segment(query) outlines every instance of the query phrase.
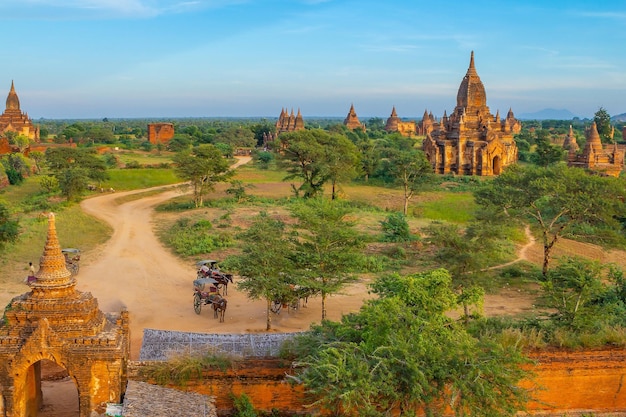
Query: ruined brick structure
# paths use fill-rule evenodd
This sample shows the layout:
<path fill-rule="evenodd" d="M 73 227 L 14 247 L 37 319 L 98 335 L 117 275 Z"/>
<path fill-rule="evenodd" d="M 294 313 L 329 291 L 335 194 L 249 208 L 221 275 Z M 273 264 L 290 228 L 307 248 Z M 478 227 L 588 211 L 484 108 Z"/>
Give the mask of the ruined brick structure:
<path fill-rule="evenodd" d="M 148 139 L 151 144 L 164 144 L 170 141 L 174 137 L 175 131 L 173 123 L 152 123 L 148 125 Z"/>
<path fill-rule="evenodd" d="M 39 133 L 39 127 L 34 126 L 31 120 L 26 113 L 23 113 L 20 108 L 20 103 L 12 80 L 10 91 L 8 94 L 6 101 L 6 108 L 2 115 L 0 115 L 0 136 L 5 136 L 7 131 L 11 131 L 15 132 L 19 135 L 23 135 L 34 141 L 38 142 L 40 138 Z"/>
<path fill-rule="evenodd" d="M 511 109 L 502 121 L 498 111 L 494 117 L 487 106 L 485 89 L 475 68 L 473 51 L 472 51 L 469 67 L 457 93 L 457 104 L 453 113 L 448 117 L 446 112 L 438 122 L 429 116 L 422 121 L 422 129 L 425 130 L 426 137 L 423 143 L 423 149 L 437 174 L 456 173 L 454 174 L 489 176 L 501 174 L 503 168 L 517 161 L 518 150 L 512 135 L 521 131 L 521 124 L 514 116 Z"/>
<path fill-rule="evenodd" d="M 568 152 L 568 166 L 584 168 L 603 175 L 618 177 L 624 167 L 624 151 L 620 149 L 616 143 L 605 146 L 602 145 L 595 121 L 587 130 L 586 135 L 587 141 L 584 148 L 580 151 L 571 126 L 568 134 L 564 142 L 563 146 Z"/>
<path fill-rule="evenodd" d="M 348 114 L 344 120 L 343 124 L 349 129 L 352 130 L 357 129 L 361 129 L 365 132 L 366 129 L 364 124 L 362 124 L 359 120 L 354 108 L 353 103 L 351 106 Z"/>
<path fill-rule="evenodd" d="M 410 138 L 416 136 L 417 132 L 416 129 L 417 129 L 415 121 L 402 121 L 397 115 L 396 109 L 394 105 L 390 117 L 386 120 L 385 130 L 388 132 L 397 132 L 406 137 Z"/>
<path fill-rule="evenodd" d="M 99 310 L 97 301 L 91 294 L 77 291 L 75 279 L 65 266 L 65 259 L 57 238 L 54 215 L 50 213 L 47 239 L 35 282 L 30 284 L 31 291 L 14 298 L 5 310 L 5 316 L 0 324 L 0 415 L 8 417 L 36 417 L 43 400 L 41 384 L 41 360 L 49 360 L 64 368 L 77 386 L 80 417 L 90 417 L 93 410 L 103 414 L 107 402 L 120 403 L 127 381 L 127 366 L 130 348 L 128 312 L 124 310 L 117 314 L 105 314 Z"/>

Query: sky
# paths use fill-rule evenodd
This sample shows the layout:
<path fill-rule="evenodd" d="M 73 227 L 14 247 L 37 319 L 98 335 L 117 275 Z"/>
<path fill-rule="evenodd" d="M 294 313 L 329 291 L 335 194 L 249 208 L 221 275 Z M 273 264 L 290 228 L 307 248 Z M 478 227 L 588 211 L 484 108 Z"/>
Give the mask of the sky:
<path fill-rule="evenodd" d="M 475 66 L 484 84 L 491 112 L 505 114 L 510 107 L 518 115 L 548 108 L 566 109 L 580 117 L 591 117 L 602 106 L 611 116 L 626 112 L 626 0 L 459 1 L 380 0 L 0 0 L 0 36 L 3 41 L 3 56 L 0 66 L 0 95 L 8 92 L 13 80 L 23 110 L 33 119 L 85 118 L 278 117 L 282 108 L 301 110 L 306 122 L 307 117 L 345 117 L 352 103 L 363 122 L 369 117 L 388 118 L 394 105 L 400 118 L 421 117 L 426 109 L 437 117 L 454 110 L 459 85 L 468 68 L 471 51 L 475 53 Z"/>

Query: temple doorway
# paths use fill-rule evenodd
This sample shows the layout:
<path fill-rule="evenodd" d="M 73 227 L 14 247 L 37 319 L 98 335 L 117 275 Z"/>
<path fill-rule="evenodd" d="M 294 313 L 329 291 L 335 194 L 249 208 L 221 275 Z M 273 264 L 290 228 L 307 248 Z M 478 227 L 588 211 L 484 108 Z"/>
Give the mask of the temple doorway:
<path fill-rule="evenodd" d="M 68 374 L 66 369 L 49 360 L 41 360 L 41 380 L 42 402 L 41 407 L 36 417 L 79 417 L 79 401 L 78 390 L 75 381 Z"/>
<path fill-rule="evenodd" d="M 500 175 L 501 173 L 502 168 L 501 164 L 502 164 L 500 156 L 495 156 L 493 159 L 492 168 L 493 166 L 493 175 Z"/>

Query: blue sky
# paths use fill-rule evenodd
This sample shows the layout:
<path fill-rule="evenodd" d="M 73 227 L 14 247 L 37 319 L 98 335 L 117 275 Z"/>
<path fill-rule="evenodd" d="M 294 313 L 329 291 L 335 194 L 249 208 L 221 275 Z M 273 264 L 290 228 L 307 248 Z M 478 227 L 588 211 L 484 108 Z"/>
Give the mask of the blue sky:
<path fill-rule="evenodd" d="M 301 108 L 303 115 L 345 117 L 352 102 L 360 118 L 388 117 L 394 104 L 400 117 L 420 117 L 426 108 L 438 117 L 454 109 L 457 89 L 468 67 L 470 52 L 474 51 L 477 71 L 486 87 L 488 104 L 493 114 L 512 108 L 516 115 L 548 108 L 567 109 L 582 117 L 590 117 L 602 106 L 612 115 L 626 112 L 626 3 L 622 0 L 517 1 L 321 0 L 2 0 L 0 7 L 0 35 L 3 40 L 3 58 L 0 67 L 0 95 L 14 81 L 23 109 L 32 118 L 202 117 L 243 116 L 277 117 L 282 108 Z"/>

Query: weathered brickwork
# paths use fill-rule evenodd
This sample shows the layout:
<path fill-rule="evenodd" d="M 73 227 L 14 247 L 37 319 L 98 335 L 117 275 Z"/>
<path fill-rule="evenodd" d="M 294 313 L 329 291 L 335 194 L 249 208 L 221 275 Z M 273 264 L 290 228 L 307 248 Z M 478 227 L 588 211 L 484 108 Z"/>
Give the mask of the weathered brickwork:
<path fill-rule="evenodd" d="M 79 411 L 81 417 L 88 417 L 93 412 L 103 413 L 107 402 L 120 402 L 127 382 L 127 366 L 130 348 L 129 343 L 129 313 L 124 310 L 116 314 L 105 314 L 99 310 L 97 300 L 89 293 L 83 293 L 75 290 L 76 280 L 65 266 L 65 261 L 56 233 L 54 215 L 50 214 L 47 240 L 34 283 L 30 283 L 32 291 L 14 298 L 5 310 L 5 316 L 0 325 L 0 387 L 1 391 L 0 414 L 7 417 L 36 416 L 42 401 L 40 360 L 49 360 L 65 368 L 76 384 L 79 394 Z"/>
<path fill-rule="evenodd" d="M 151 144 L 164 144 L 170 141 L 174 137 L 175 131 L 173 123 L 152 123 L 148 125 L 148 139 Z"/>
<path fill-rule="evenodd" d="M 358 129 L 362 129 L 363 131 L 367 130 L 364 124 L 359 121 L 358 117 L 354 108 L 354 105 L 352 104 L 348 113 L 348 114 L 344 120 L 343 124 L 350 130 Z"/>
<path fill-rule="evenodd" d="M 563 146 L 568 152 L 568 165 L 587 169 L 603 175 L 618 177 L 624 167 L 624 152 L 616 143 L 604 146 L 601 141 L 595 121 L 592 125 L 586 132 L 586 143 L 584 148 L 580 151 L 571 126 L 568 134 L 564 142 Z"/>

